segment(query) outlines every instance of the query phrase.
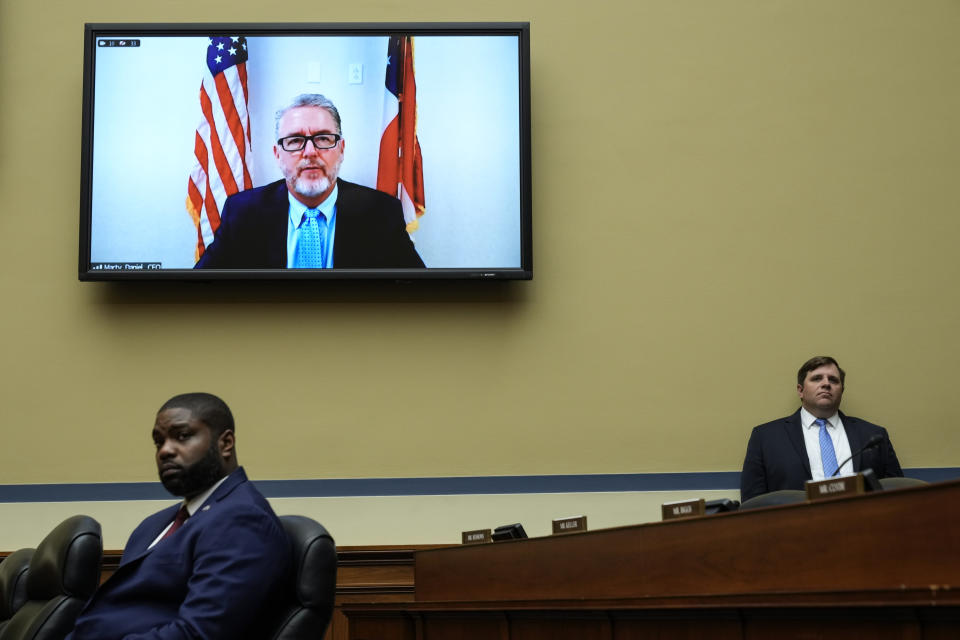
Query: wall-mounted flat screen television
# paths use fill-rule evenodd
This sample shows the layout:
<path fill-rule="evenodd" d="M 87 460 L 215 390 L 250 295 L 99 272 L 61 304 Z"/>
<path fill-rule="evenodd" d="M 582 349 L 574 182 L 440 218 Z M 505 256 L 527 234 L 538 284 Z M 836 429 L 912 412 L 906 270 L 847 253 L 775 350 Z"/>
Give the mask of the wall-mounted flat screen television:
<path fill-rule="evenodd" d="M 89 24 L 85 26 L 79 266 L 80 280 L 216 279 L 532 279 L 529 23 L 361 24 Z"/>

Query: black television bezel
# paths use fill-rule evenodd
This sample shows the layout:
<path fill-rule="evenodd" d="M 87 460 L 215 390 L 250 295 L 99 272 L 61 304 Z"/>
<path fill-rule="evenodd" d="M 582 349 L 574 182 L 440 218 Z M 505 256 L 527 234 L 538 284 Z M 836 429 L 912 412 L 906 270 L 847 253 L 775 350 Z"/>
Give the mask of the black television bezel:
<path fill-rule="evenodd" d="M 358 23 L 85 23 L 84 31 L 79 251 L 78 276 L 80 281 L 204 281 L 227 280 L 393 280 L 405 281 L 426 280 L 531 280 L 533 275 L 532 257 L 531 115 L 530 98 L 530 22 L 454 22 L 432 23 L 412 22 Z M 341 269 L 241 269 L 91 270 L 90 252 L 91 248 L 94 80 L 95 41 L 103 37 L 140 35 L 151 36 L 230 35 L 255 36 L 286 35 L 385 35 L 391 33 L 402 33 L 412 35 L 517 35 L 518 41 L 520 156 L 520 198 L 521 266 L 516 268 Z"/>

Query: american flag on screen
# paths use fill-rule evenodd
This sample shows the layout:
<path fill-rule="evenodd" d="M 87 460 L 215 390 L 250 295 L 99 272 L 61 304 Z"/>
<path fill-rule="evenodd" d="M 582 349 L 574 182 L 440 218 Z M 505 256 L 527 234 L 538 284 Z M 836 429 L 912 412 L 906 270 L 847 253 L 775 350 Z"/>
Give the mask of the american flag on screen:
<path fill-rule="evenodd" d="M 383 130 L 380 144 L 377 189 L 401 199 L 408 233 L 418 228 L 418 218 L 425 213 L 425 202 L 421 151 L 416 131 L 417 123 L 416 88 L 414 73 L 414 55 L 413 38 L 409 36 L 391 36 L 389 41 L 385 85 L 385 100 Z"/>
<path fill-rule="evenodd" d="M 199 97 L 202 116 L 195 132 L 195 165 L 189 176 L 186 207 L 194 221 L 197 231 L 196 260 L 200 258 L 220 223 L 220 214 L 227 196 L 252 187 L 250 168 L 252 159 L 246 64 L 248 57 L 246 37 L 230 37 L 216 36 L 209 38 Z"/>

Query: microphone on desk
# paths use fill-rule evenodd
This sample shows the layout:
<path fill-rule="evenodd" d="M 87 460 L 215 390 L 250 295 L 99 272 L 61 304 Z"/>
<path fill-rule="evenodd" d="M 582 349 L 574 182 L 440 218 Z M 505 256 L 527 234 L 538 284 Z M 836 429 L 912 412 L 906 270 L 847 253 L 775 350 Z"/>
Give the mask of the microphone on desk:
<path fill-rule="evenodd" d="M 861 454 L 865 451 L 878 445 L 883 441 L 883 436 L 879 434 L 876 434 L 868 440 L 866 444 L 846 459 L 839 465 L 831 477 L 837 476 L 842 467 L 856 456 Z"/>

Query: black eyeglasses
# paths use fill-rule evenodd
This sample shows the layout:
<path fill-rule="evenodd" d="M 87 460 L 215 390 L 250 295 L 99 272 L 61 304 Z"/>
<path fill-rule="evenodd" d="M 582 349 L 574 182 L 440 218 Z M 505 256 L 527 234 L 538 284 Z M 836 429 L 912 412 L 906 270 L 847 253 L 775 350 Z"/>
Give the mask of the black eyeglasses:
<path fill-rule="evenodd" d="M 306 147 L 307 139 L 311 141 L 315 149 L 320 150 L 325 150 L 335 147 L 342 138 L 340 134 L 320 133 L 312 136 L 294 135 L 278 139 L 277 142 L 284 151 L 291 152 L 296 152 L 301 151 Z"/>

